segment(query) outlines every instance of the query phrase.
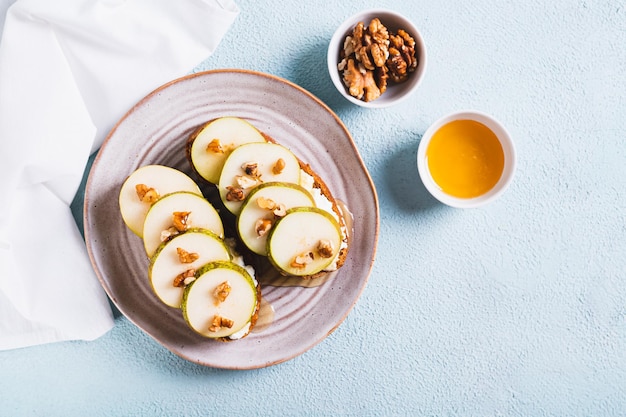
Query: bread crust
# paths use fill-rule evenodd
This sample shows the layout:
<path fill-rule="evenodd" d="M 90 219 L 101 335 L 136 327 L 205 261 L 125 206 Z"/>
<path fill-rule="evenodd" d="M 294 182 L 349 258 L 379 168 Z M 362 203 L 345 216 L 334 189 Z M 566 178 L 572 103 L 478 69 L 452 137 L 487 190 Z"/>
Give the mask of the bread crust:
<path fill-rule="evenodd" d="M 197 177 L 202 179 L 202 181 L 208 183 L 200 174 L 196 169 L 192 161 L 191 154 L 192 145 L 197 137 L 207 125 L 211 123 L 215 119 L 211 119 L 198 127 L 191 133 L 187 139 L 185 146 L 185 154 L 188 161 L 194 173 Z"/>

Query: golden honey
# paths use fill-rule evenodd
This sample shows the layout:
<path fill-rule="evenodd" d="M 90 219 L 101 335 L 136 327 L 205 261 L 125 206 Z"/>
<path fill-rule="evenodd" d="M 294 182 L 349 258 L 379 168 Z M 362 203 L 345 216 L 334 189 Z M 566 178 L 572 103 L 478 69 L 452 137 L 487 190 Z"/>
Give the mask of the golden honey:
<path fill-rule="evenodd" d="M 486 193 L 496 185 L 502 175 L 504 167 L 504 152 L 501 144 L 494 132 L 482 123 L 472 120 L 456 120 L 446 124 L 435 132 L 426 151 L 426 158 L 429 170 L 434 181 L 443 191 L 449 195 L 460 198 L 471 198 L 480 196 Z"/>

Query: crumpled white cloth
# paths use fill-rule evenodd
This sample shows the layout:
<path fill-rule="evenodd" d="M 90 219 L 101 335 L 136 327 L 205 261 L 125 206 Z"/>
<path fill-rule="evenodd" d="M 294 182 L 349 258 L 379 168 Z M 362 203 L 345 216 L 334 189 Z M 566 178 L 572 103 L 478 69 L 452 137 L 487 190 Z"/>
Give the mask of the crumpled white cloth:
<path fill-rule="evenodd" d="M 98 148 L 115 122 L 140 99 L 163 83 L 186 74 L 213 52 L 239 13 L 237 5 L 231 0 L 19 0 L 8 9 L 0 46 L 0 350 L 65 340 L 92 340 L 106 333 L 114 325 L 107 298 L 90 264 L 85 246 L 69 207 L 79 185 L 90 154 Z"/>

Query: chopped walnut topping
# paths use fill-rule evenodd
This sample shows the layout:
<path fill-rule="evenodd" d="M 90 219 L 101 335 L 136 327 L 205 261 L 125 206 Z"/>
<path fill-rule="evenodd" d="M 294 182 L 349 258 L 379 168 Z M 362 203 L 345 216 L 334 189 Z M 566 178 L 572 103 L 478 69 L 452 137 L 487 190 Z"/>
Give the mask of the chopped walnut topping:
<path fill-rule="evenodd" d="M 250 176 L 254 178 L 259 178 L 260 176 L 259 172 L 258 171 L 258 163 L 254 162 L 247 162 L 242 165 L 242 168 L 246 175 Z"/>
<path fill-rule="evenodd" d="M 183 287 L 190 284 L 194 279 L 195 281 L 195 269 L 187 269 L 187 270 L 176 276 L 173 281 L 173 286 L 176 287 Z"/>
<path fill-rule="evenodd" d="M 140 201 L 146 203 L 153 203 L 157 201 L 160 197 L 159 193 L 155 188 L 149 187 L 145 184 L 137 184 L 135 187 L 137 195 Z"/>
<path fill-rule="evenodd" d="M 180 232 L 182 232 L 188 229 L 189 225 L 189 216 L 192 212 L 173 212 L 172 216 L 173 222 L 173 226 Z"/>
<path fill-rule="evenodd" d="M 228 281 L 224 281 L 216 287 L 215 292 L 214 290 L 214 295 L 219 302 L 223 302 L 226 300 L 230 293 L 232 288 L 229 283 Z"/>
<path fill-rule="evenodd" d="M 210 332 L 218 332 L 223 327 L 230 328 L 234 325 L 234 321 L 230 319 L 217 315 L 215 315 L 209 329 Z"/>
<path fill-rule="evenodd" d="M 226 200 L 229 201 L 243 201 L 245 197 L 245 195 L 243 189 L 236 187 L 231 186 L 227 186 L 226 189 L 227 189 Z"/>
<path fill-rule="evenodd" d="M 220 154 L 224 153 L 224 149 L 219 139 L 215 138 L 214 139 L 210 141 L 206 148 L 207 152 L 216 153 Z"/>
<path fill-rule="evenodd" d="M 286 208 L 284 204 L 278 204 L 273 211 L 273 214 L 277 217 L 284 217 L 286 214 Z"/>
<path fill-rule="evenodd" d="M 328 240 L 324 239 L 323 239 L 318 242 L 317 249 L 318 254 L 323 258 L 328 258 L 332 257 L 334 252 L 332 242 Z"/>
<path fill-rule="evenodd" d="M 163 242 L 176 235 L 180 233 L 179 232 L 176 228 L 172 226 L 167 229 L 162 231 L 160 237 L 161 242 Z"/>
<path fill-rule="evenodd" d="M 271 199 L 267 198 L 260 196 L 262 197 L 258 197 L 256 201 L 259 208 L 265 209 L 272 210 L 276 207 L 276 203 Z"/>
<path fill-rule="evenodd" d="M 182 248 L 178 247 L 177 248 L 177 252 L 179 260 L 182 263 L 191 263 L 198 259 L 199 258 L 199 254 L 194 252 L 189 252 Z"/>
<path fill-rule="evenodd" d="M 281 158 L 279 158 L 275 163 L 272 168 L 272 173 L 275 175 L 279 175 L 284 169 L 286 165 L 285 161 Z"/>
<path fill-rule="evenodd" d="M 314 258 L 314 254 L 311 252 L 306 252 L 304 253 L 296 256 L 290 265 L 291 267 L 301 269 L 312 262 L 313 262 Z"/>
<path fill-rule="evenodd" d="M 286 208 L 284 204 L 279 204 L 271 199 L 267 198 L 261 196 L 257 198 L 257 204 L 260 208 L 265 209 L 272 211 L 275 216 L 280 217 L 285 216 L 286 212 Z"/>
<path fill-rule="evenodd" d="M 257 220 L 255 224 L 255 230 L 257 234 L 259 237 L 263 236 L 271 229 L 272 225 L 272 220 L 262 218 Z"/>
<path fill-rule="evenodd" d="M 235 179 L 240 188 L 245 189 L 251 188 L 255 186 L 259 183 L 260 179 L 259 177 L 253 177 L 246 175 L 242 175 L 240 176 L 236 176 Z"/>

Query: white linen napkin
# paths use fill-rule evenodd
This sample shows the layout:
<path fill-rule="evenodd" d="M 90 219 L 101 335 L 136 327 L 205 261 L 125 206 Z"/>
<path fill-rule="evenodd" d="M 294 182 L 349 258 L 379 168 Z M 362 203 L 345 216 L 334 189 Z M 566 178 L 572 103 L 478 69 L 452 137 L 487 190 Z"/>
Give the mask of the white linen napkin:
<path fill-rule="evenodd" d="M 106 296 L 91 267 L 84 243 L 72 216 L 69 206 L 79 186 L 89 155 L 98 148 L 115 122 L 141 98 L 167 81 L 185 75 L 213 52 L 239 13 L 237 5 L 231 0 L 18 0 L 8 9 L 0 46 L 0 350 L 65 340 L 93 340 L 108 331 L 114 324 Z"/>

